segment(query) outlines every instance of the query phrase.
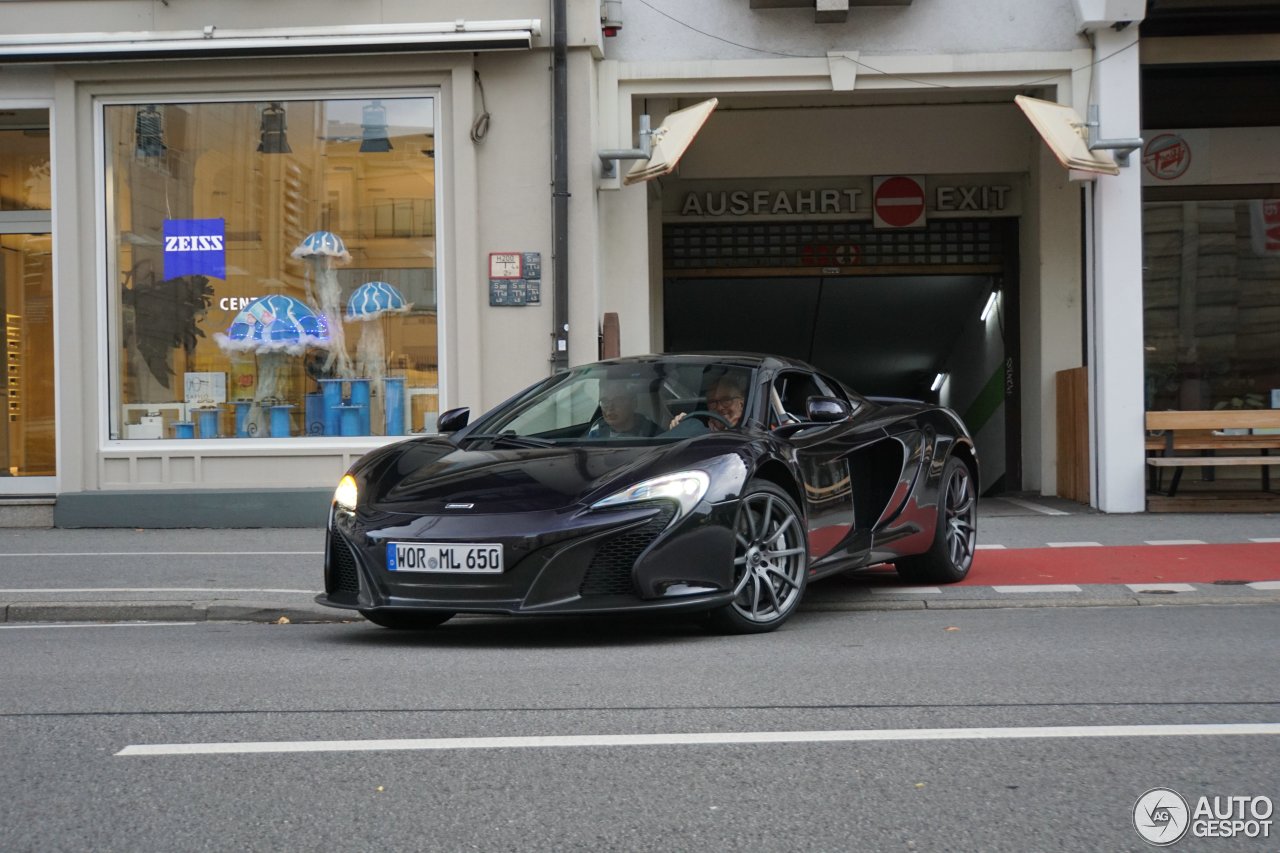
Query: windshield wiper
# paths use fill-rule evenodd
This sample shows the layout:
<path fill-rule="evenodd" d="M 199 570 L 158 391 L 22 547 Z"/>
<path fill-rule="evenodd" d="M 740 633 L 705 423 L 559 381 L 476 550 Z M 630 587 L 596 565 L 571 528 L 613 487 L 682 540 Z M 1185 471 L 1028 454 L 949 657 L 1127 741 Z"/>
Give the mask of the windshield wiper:
<path fill-rule="evenodd" d="M 513 432 L 506 432 L 497 434 L 479 434 L 466 436 L 465 440 L 491 440 L 495 445 L 502 444 L 518 447 L 551 447 L 555 445 L 555 441 L 529 436 L 519 435 Z"/>

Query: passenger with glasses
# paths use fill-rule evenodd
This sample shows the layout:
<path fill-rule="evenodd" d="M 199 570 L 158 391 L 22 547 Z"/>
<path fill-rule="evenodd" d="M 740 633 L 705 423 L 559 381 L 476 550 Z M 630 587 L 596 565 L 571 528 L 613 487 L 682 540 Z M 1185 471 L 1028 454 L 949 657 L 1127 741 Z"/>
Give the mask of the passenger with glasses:
<path fill-rule="evenodd" d="M 733 374 L 725 374 L 714 380 L 708 387 L 706 394 L 706 409 L 724 418 L 724 422 L 714 418 L 707 418 L 707 427 L 712 431 L 719 431 L 738 426 L 744 411 L 746 391 L 746 383 L 743 377 Z M 673 429 L 685 421 L 687 413 L 680 413 L 673 418 L 669 425 L 669 429 Z"/>

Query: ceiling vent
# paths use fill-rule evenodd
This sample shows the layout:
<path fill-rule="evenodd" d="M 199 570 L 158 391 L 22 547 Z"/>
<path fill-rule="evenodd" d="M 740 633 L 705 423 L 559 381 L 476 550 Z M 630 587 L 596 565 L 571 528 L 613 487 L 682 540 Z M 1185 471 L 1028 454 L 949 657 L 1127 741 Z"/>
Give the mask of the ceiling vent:
<path fill-rule="evenodd" d="M 909 6 L 912 0 L 750 0 L 750 8 L 754 10 L 784 8 L 813 8 L 815 12 L 815 23 L 843 23 L 847 20 L 850 7 L 875 6 Z"/>

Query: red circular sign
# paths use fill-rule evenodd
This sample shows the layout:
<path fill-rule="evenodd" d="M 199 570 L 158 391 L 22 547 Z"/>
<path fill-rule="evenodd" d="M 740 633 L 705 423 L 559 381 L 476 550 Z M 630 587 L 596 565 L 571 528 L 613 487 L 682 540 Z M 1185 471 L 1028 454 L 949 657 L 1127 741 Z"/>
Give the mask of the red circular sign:
<path fill-rule="evenodd" d="M 1161 134 L 1150 140 L 1145 147 L 1143 155 L 1143 164 L 1150 175 L 1161 180 L 1173 180 L 1182 176 L 1187 170 L 1191 162 L 1191 149 L 1187 142 L 1180 136 L 1173 134 Z"/>
<path fill-rule="evenodd" d="M 875 190 L 873 203 L 876 218 L 886 227 L 908 227 L 920 224 L 925 212 L 925 197 L 924 190 L 917 181 L 907 177 L 899 176 L 884 179 Z"/>

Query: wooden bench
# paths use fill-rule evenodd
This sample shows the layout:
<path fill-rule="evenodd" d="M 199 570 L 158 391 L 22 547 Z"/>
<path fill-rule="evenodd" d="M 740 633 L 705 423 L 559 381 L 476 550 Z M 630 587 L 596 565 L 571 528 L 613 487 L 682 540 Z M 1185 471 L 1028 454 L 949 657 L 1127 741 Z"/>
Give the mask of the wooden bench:
<path fill-rule="evenodd" d="M 1146 449 L 1161 455 L 1148 456 L 1146 462 L 1150 469 L 1152 491 L 1159 491 L 1161 470 L 1173 467 L 1174 473 L 1167 495 L 1172 496 L 1176 493 L 1183 470 L 1188 467 L 1203 467 L 1206 471 L 1206 479 L 1212 479 L 1213 468 L 1251 466 L 1261 468 L 1263 491 L 1270 491 L 1270 466 L 1280 465 L 1280 456 L 1272 457 L 1269 451 L 1280 450 L 1280 433 L 1260 433 L 1256 430 L 1280 430 L 1280 410 L 1262 410 L 1160 411 L 1146 413 Z M 1247 434 L 1222 434 L 1226 430 L 1247 430 Z M 1259 451 L 1253 455 L 1241 455 L 1240 451 Z M 1218 455 L 1221 451 L 1234 455 Z"/>

